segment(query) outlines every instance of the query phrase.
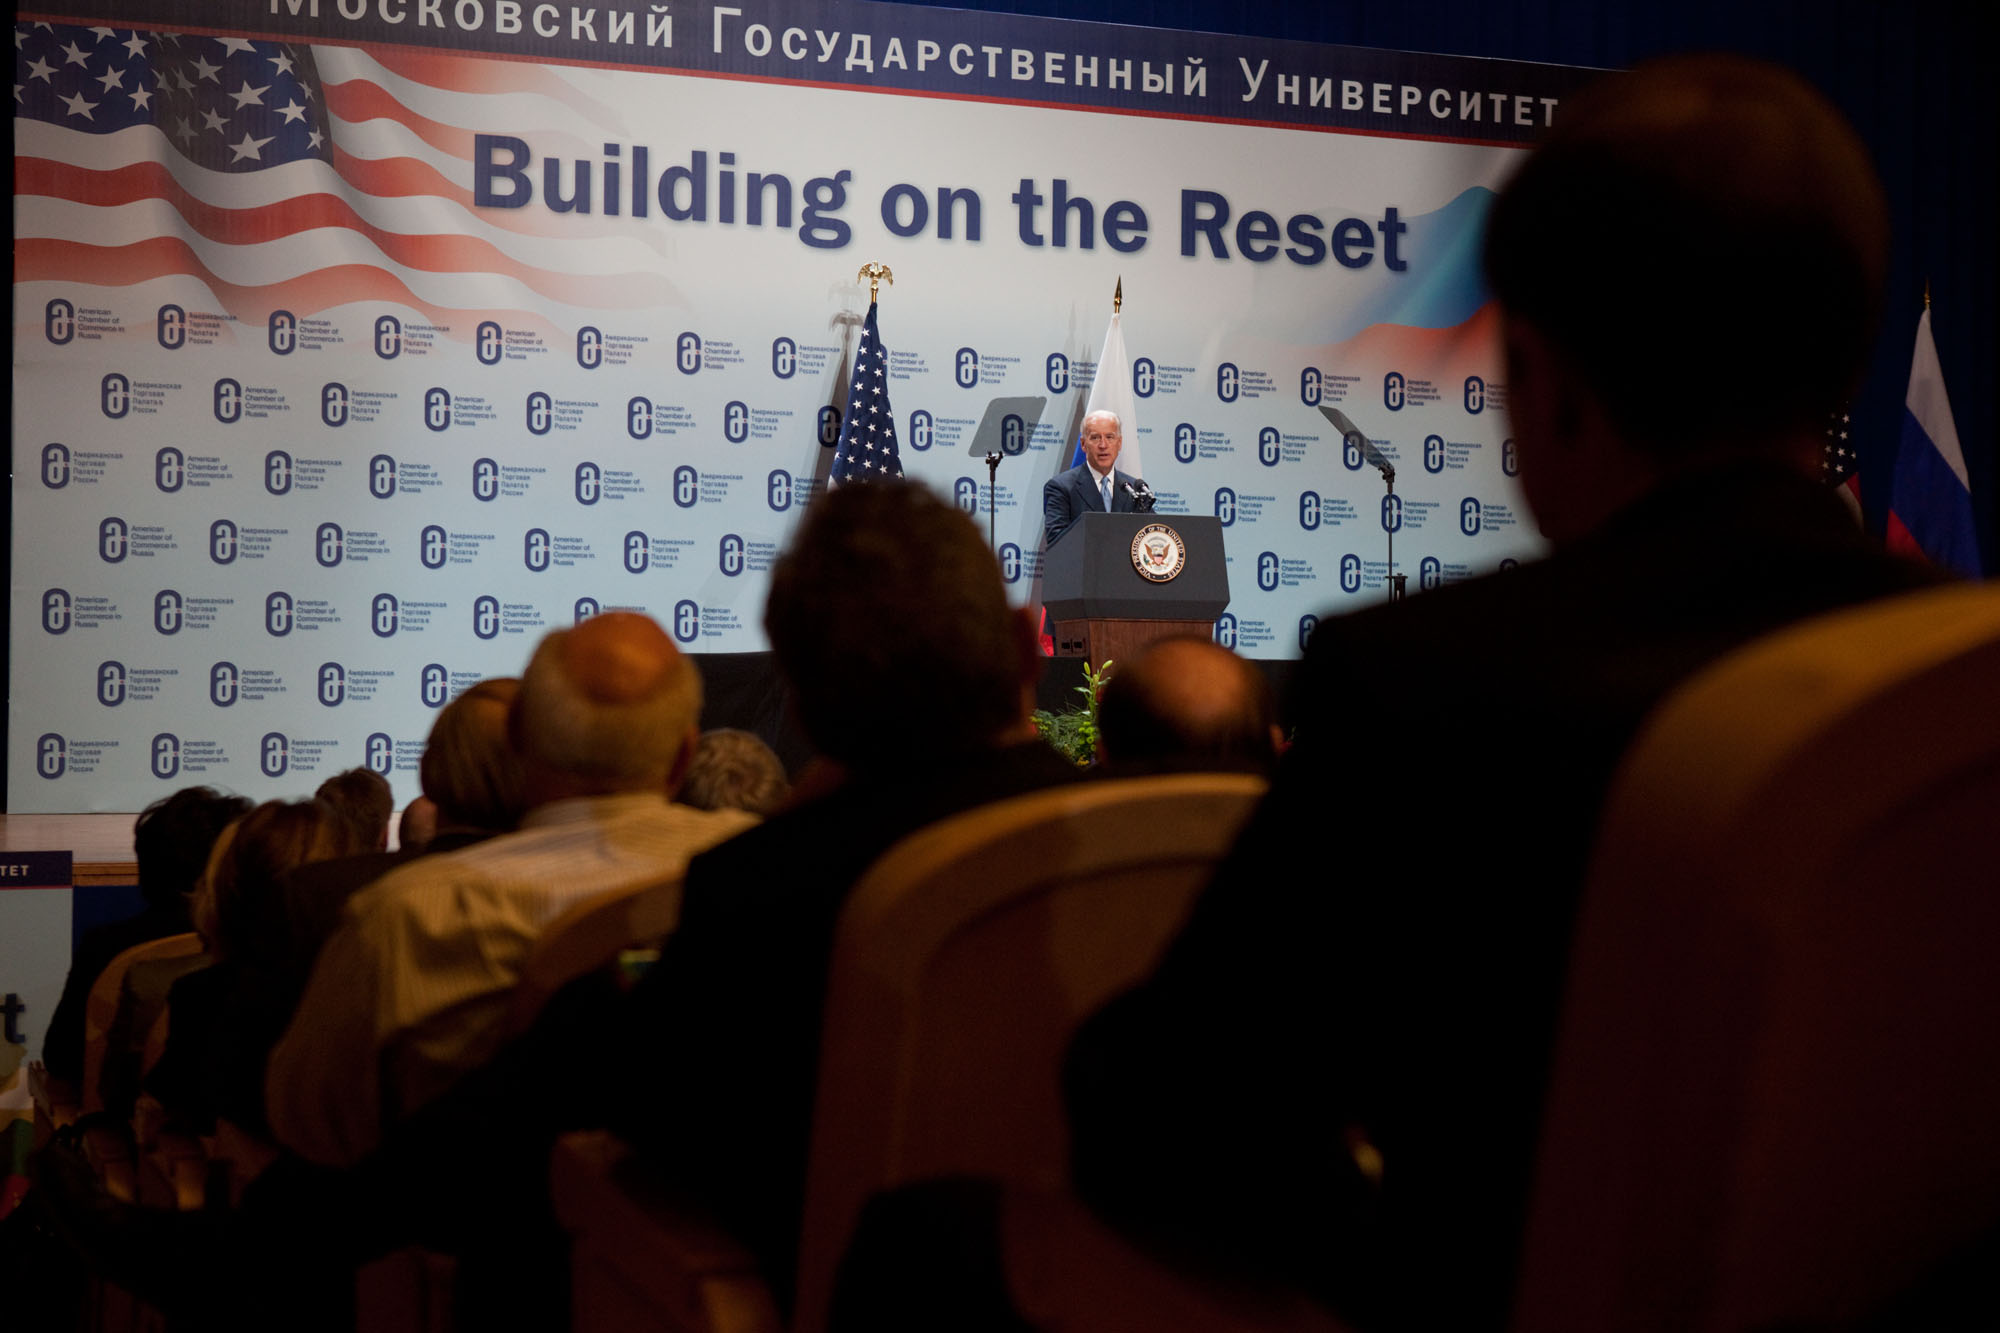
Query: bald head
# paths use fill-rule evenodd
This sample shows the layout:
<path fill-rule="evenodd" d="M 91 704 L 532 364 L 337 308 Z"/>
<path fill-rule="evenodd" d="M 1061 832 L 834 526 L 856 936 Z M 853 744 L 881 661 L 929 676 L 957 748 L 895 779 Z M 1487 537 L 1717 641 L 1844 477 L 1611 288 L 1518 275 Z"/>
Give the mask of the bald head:
<path fill-rule="evenodd" d="M 1624 441 L 1669 461 L 1690 451 L 1759 446 L 1782 434 L 1814 430 L 1851 389 L 1868 353 L 1881 300 L 1889 232 L 1885 200 L 1863 144 L 1828 101 L 1793 73 L 1746 58 L 1710 55 L 1666 58 L 1606 77 L 1567 102 L 1556 125 L 1502 192 L 1488 220 L 1485 267 L 1508 321 L 1520 321 L 1564 360 Z"/>
<path fill-rule="evenodd" d="M 1118 664 L 1099 701 L 1098 726 L 1103 758 L 1121 764 L 1164 763 L 1264 767 L 1275 758 L 1275 712 L 1269 688 L 1261 673 L 1243 658 L 1208 641 L 1190 638 L 1159 641 L 1132 660 Z"/>
<path fill-rule="evenodd" d="M 654 621 L 636 613 L 609 612 L 544 637 L 524 673 L 512 716 L 512 740 L 538 789 L 556 785 L 578 793 L 668 789 L 693 744 L 701 707 L 701 682 L 693 665 Z"/>

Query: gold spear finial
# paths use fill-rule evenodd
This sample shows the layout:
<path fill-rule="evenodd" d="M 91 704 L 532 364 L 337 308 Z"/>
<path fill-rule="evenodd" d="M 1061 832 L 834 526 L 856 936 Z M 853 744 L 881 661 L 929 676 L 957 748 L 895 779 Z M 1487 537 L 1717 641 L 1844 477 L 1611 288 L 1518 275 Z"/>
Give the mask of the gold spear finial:
<path fill-rule="evenodd" d="M 893 274 L 888 266 L 878 262 L 871 262 L 862 266 L 857 275 L 857 282 L 865 278 L 869 283 L 871 305 L 876 303 L 880 283 L 886 280 L 893 286 Z"/>
<path fill-rule="evenodd" d="M 1122 308 L 1122 275 L 1119 275 L 1114 290 L 1114 315 L 1119 314 Z"/>
<path fill-rule="evenodd" d="M 1931 307 L 1930 284 L 1928 278 L 1926 278 L 1924 288 L 1923 298 L 1925 311 L 1928 311 Z"/>

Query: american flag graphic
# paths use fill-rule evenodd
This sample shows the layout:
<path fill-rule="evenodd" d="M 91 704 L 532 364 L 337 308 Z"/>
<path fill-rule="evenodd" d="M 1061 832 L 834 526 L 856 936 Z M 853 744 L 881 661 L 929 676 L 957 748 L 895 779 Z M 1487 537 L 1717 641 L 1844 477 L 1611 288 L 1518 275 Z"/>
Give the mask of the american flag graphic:
<path fill-rule="evenodd" d="M 166 278 L 197 280 L 238 319 L 260 321 L 278 308 L 302 315 L 353 302 L 398 302 L 465 337 L 484 318 L 558 331 L 583 322 L 589 312 L 682 303 L 659 267 L 660 243 L 608 219 L 473 207 L 473 140 L 478 132 L 554 123 L 549 148 L 579 154 L 625 131 L 619 111 L 552 67 L 398 48 L 314 46 L 148 31 L 24 22 L 15 24 L 16 282 L 53 281 L 120 287 Z"/>
<path fill-rule="evenodd" d="M 876 303 L 871 302 L 865 320 L 834 460 L 829 474 L 832 484 L 903 476 L 888 389 L 888 358 L 879 333 Z"/>
<path fill-rule="evenodd" d="M 1829 413 L 1822 432 L 1822 478 L 1829 486 L 1834 487 L 1859 520 L 1861 514 L 1858 449 L 1851 435 L 1850 412 L 1844 408 Z"/>

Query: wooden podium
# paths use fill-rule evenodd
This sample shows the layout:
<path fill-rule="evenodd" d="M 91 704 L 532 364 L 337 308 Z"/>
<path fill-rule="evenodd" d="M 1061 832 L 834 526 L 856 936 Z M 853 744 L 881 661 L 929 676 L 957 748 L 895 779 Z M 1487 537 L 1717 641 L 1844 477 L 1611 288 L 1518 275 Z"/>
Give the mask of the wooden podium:
<path fill-rule="evenodd" d="M 1230 599 L 1220 520 L 1209 516 L 1094 512 L 1081 515 L 1044 554 L 1043 599 L 1058 657 L 1084 657 L 1095 671 L 1106 661 L 1127 659 L 1157 639 L 1192 635 L 1208 638 Z M 1134 544 L 1145 528 L 1161 524 L 1177 537 L 1185 556 L 1176 576 L 1160 582 L 1142 575 L 1133 557 Z"/>

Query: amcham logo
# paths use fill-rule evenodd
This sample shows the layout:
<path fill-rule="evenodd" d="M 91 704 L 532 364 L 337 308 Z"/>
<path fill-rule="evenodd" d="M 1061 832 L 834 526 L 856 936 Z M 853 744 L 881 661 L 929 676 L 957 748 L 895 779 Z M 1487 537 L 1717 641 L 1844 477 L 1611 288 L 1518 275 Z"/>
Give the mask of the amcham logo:
<path fill-rule="evenodd" d="M 393 765 L 394 750 L 393 739 L 386 733 L 377 732 L 367 735 L 363 745 L 364 765 L 379 775 L 388 776 Z"/>
<path fill-rule="evenodd" d="M 107 660 L 99 664 L 96 673 L 96 697 L 99 703 L 106 707 L 118 707 L 126 698 L 127 672 L 123 664 L 115 660 Z"/>
<path fill-rule="evenodd" d="M 292 457 L 285 450 L 271 450 L 265 455 L 264 482 L 267 492 L 275 496 L 286 495 L 292 487 L 294 470 Z"/>
<path fill-rule="evenodd" d="M 98 553 L 103 562 L 115 564 L 123 561 L 129 550 L 129 525 L 121 518 L 114 516 L 102 519 L 99 527 L 98 544 Z"/>
<path fill-rule="evenodd" d="M 499 363 L 502 354 L 503 340 L 501 325 L 491 320 L 482 322 L 476 327 L 474 345 L 476 358 L 481 364 L 490 366 Z"/>
<path fill-rule="evenodd" d="M 331 428 L 338 428 L 345 425 L 349 416 L 350 392 L 344 384 L 337 382 L 327 382 L 322 387 L 320 395 L 320 413 L 323 424 Z"/>
<path fill-rule="evenodd" d="M 241 420 L 244 406 L 244 394 L 240 381 L 224 376 L 214 382 L 212 390 L 212 408 L 214 417 L 219 423 L 234 424 Z"/>
<path fill-rule="evenodd" d="M 774 376 L 781 380 L 789 380 L 797 371 L 797 344 L 789 337 L 781 336 L 773 340 L 771 348 L 771 369 Z"/>
<path fill-rule="evenodd" d="M 553 425 L 553 404 L 551 396 L 546 392 L 538 390 L 529 394 L 525 401 L 525 425 L 531 434 L 537 436 L 546 435 Z"/>
<path fill-rule="evenodd" d="M 1307 366 L 1302 370 L 1300 380 L 1300 394 L 1302 403 L 1309 407 L 1317 407 L 1323 398 L 1323 373 L 1316 367 Z"/>
<path fill-rule="evenodd" d="M 289 739 L 282 733 L 273 731 L 265 734 L 259 742 L 259 769 L 267 778 L 281 778 L 289 768 Z"/>
<path fill-rule="evenodd" d="M 1070 384 L 1071 369 L 1068 357 L 1059 351 L 1048 354 L 1045 365 L 1045 383 L 1049 392 L 1055 394 L 1066 392 Z"/>
<path fill-rule="evenodd" d="M 154 735 L 149 746 L 149 766 L 153 777 L 164 781 L 170 780 L 178 775 L 180 768 L 180 740 L 173 732 L 164 732 Z"/>
<path fill-rule="evenodd" d="M 61 489 L 67 486 L 71 478 L 71 451 L 62 443 L 51 443 L 43 447 L 41 458 L 41 480 L 48 489 Z"/>
<path fill-rule="evenodd" d="M 391 638 L 398 632 L 400 618 L 399 600 L 391 593 L 383 592 L 375 595 L 371 602 L 370 627 L 373 634 L 380 638 Z"/>
<path fill-rule="evenodd" d="M 290 354 L 296 346 L 298 324 L 296 316 L 292 312 L 280 309 L 272 311 L 267 320 L 267 345 L 270 351 L 281 356 Z"/>
<path fill-rule="evenodd" d="M 337 707 L 345 701 L 347 679 L 344 667 L 338 662 L 329 661 L 321 664 L 316 673 L 315 698 L 324 707 Z"/>
<path fill-rule="evenodd" d="M 430 663 L 422 668 L 419 677 L 420 699 L 424 706 L 434 709 L 442 707 L 449 697 L 449 673 L 442 664 Z"/>
<path fill-rule="evenodd" d="M 649 568 L 651 541 L 646 532 L 635 530 L 625 534 L 623 541 L 623 566 L 628 573 L 642 574 Z"/>
<path fill-rule="evenodd" d="M 596 504 L 601 496 L 602 471 L 598 464 L 587 460 L 578 463 L 574 472 L 574 496 L 578 503 L 587 506 Z"/>
<path fill-rule="evenodd" d="M 1232 613 L 1224 612 L 1217 617 L 1213 632 L 1214 642 L 1221 647 L 1232 649 L 1236 647 L 1238 635 L 1238 627 L 1236 618 Z"/>
<path fill-rule="evenodd" d="M 234 562 L 240 550 L 240 533 L 237 525 L 229 519 L 217 519 L 211 524 L 209 540 L 209 555 L 214 564 L 225 566 Z"/>
<path fill-rule="evenodd" d="M 790 508 L 793 501 L 793 481 L 790 473 L 781 469 L 772 471 L 767 478 L 767 505 L 775 512 L 784 512 Z"/>
<path fill-rule="evenodd" d="M 420 562 L 425 569 L 441 569 L 447 561 L 449 550 L 449 541 L 447 531 L 437 524 L 424 526 L 420 534 L 419 547 Z"/>
<path fill-rule="evenodd" d="M 549 534 L 545 529 L 533 528 L 524 533 L 523 546 L 524 565 L 529 571 L 538 573 L 546 571 L 550 567 L 552 555 L 552 542 Z"/>
<path fill-rule="evenodd" d="M 66 345 L 73 339 L 75 331 L 75 309 L 72 303 L 62 298 L 54 298 L 45 304 L 44 329 L 46 340 L 53 345 Z"/>
<path fill-rule="evenodd" d="M 175 589 L 164 589 L 157 592 L 154 601 L 154 626 L 157 632 L 164 636 L 171 636 L 179 632 L 183 625 L 185 612 L 185 598 Z"/>
<path fill-rule="evenodd" d="M 500 492 L 500 469 L 497 461 L 489 457 L 480 457 L 473 462 L 471 486 L 473 497 L 481 503 L 490 502 L 497 498 Z"/>
<path fill-rule="evenodd" d="M 182 488 L 185 478 L 185 456 L 181 450 L 172 446 L 165 446 L 156 451 L 154 480 L 157 489 L 163 493 L 176 493 Z"/>
<path fill-rule="evenodd" d="M 491 640 L 498 635 L 501 625 L 501 609 L 496 598 L 490 595 L 480 595 L 474 601 L 472 615 L 474 636 L 481 640 Z"/>
<path fill-rule="evenodd" d="M 576 357 L 579 367 L 588 370 L 594 370 L 602 364 L 604 343 L 604 337 L 600 330 L 593 326 L 583 326 L 578 331 L 576 338 Z"/>
<path fill-rule="evenodd" d="M 52 635 L 64 634 L 71 627 L 73 615 L 73 600 L 67 590 L 60 588 L 46 589 L 41 600 L 41 624 L 44 631 Z"/>
<path fill-rule="evenodd" d="M 59 733 L 43 733 L 36 741 L 36 771 L 39 777 L 48 780 L 60 779 L 66 771 L 66 740 Z"/>
<path fill-rule="evenodd" d="M 368 467 L 368 490 L 373 498 L 385 500 L 393 497 L 397 491 L 399 474 L 399 465 L 393 457 L 386 454 L 377 454 L 370 459 Z"/>
<path fill-rule="evenodd" d="M 209 671 L 209 696 L 212 704 L 220 709 L 232 706 L 240 696 L 241 673 L 236 664 L 225 660 L 214 663 Z"/>
<path fill-rule="evenodd" d="M 295 623 L 295 601 L 289 593 L 275 590 L 266 597 L 264 621 L 267 633 L 274 637 L 286 637 L 292 630 Z"/>

